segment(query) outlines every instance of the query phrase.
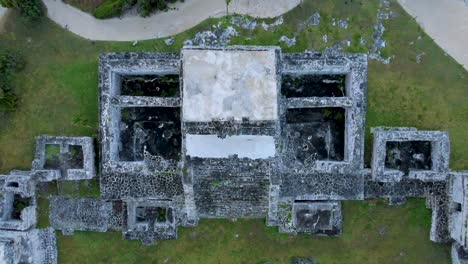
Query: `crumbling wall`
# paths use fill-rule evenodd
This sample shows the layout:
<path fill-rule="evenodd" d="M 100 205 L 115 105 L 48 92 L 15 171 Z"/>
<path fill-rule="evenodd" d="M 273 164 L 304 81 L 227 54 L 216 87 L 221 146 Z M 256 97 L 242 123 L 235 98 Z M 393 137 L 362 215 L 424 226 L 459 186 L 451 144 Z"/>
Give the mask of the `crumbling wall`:
<path fill-rule="evenodd" d="M 450 155 L 450 144 L 447 132 L 439 131 L 419 131 L 415 128 L 395 128 L 377 127 L 370 130 L 374 137 L 372 160 L 372 178 L 376 181 L 386 182 L 391 181 L 399 181 L 405 177 L 412 179 L 417 179 L 425 181 L 446 181 L 449 170 L 448 164 Z M 431 158 L 432 168 L 429 170 L 420 170 L 410 169 L 409 174 L 405 175 L 403 171 L 391 169 L 385 167 L 385 159 L 388 155 L 387 150 L 387 142 L 407 142 L 409 141 L 426 141 L 431 142 Z"/>
<path fill-rule="evenodd" d="M 66 234 L 71 234 L 74 230 L 87 231 L 96 231 L 103 232 L 107 231 L 110 225 L 109 222 L 109 217 L 112 212 L 112 203 L 97 199 L 87 198 L 67 198 L 59 196 L 53 196 L 49 198 L 50 206 L 49 218 L 51 226 L 62 231 Z"/>
<path fill-rule="evenodd" d="M 94 152 L 93 139 L 89 137 L 68 137 L 38 136 L 36 139 L 36 143 L 34 159 L 32 163 L 32 173 L 38 181 L 67 180 L 74 180 L 91 179 L 96 175 L 95 168 L 95 157 Z M 46 168 L 45 166 L 47 157 L 46 156 L 46 145 L 58 145 L 60 148 L 60 153 L 58 154 L 57 167 L 55 168 Z M 78 168 L 74 162 L 72 147 L 79 146 L 82 151 L 79 155 L 82 155 Z"/>
<path fill-rule="evenodd" d="M 4 249 L 7 250 L 0 253 L 0 263 L 7 263 L 44 264 L 53 264 L 57 263 L 57 251 L 55 233 L 54 228 L 47 228 L 45 229 L 31 229 L 23 231 L 0 230 L 0 244 L 4 244 Z"/>
<path fill-rule="evenodd" d="M 36 209 L 35 188 L 35 184 L 29 171 L 20 171 L 16 170 L 11 172 L 3 177 L 4 179 L 3 190 L 1 199 L 0 216 L 0 229 L 16 230 L 23 231 L 33 227 L 36 223 Z"/>
<path fill-rule="evenodd" d="M 310 200 L 321 199 L 363 199 L 364 183 L 361 171 L 363 167 L 363 154 L 365 107 L 367 79 L 367 57 L 362 54 L 322 54 L 310 52 L 296 53 L 282 54 L 282 70 L 281 74 L 296 78 L 311 75 L 335 75 L 346 76 L 344 96 L 336 97 L 294 97 L 282 95 L 280 106 L 281 133 L 280 144 L 280 157 L 283 163 L 279 167 L 281 178 L 281 196 L 300 196 Z M 290 145 L 295 142 L 291 137 L 296 134 L 290 134 L 286 117 L 288 109 L 296 110 L 303 109 L 323 108 L 326 107 L 335 107 L 345 109 L 344 148 L 341 160 L 321 160 L 313 156 L 306 158 L 303 163 L 298 163 L 292 150 L 301 146 Z"/>
<path fill-rule="evenodd" d="M 185 163 L 192 168 L 187 172 L 193 175 L 193 183 L 195 203 L 200 217 L 229 217 L 233 218 L 242 217 L 265 217 L 267 213 L 268 205 L 269 180 L 271 161 L 267 160 L 232 159 L 197 159 L 195 158 Z"/>

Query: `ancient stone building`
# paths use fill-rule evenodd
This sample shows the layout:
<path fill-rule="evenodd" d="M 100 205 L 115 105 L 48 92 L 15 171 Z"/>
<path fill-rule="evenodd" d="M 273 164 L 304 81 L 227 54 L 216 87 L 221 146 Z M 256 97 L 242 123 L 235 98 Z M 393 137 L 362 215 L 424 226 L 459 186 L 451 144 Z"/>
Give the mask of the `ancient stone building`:
<path fill-rule="evenodd" d="M 442 243 L 453 242 L 452 255 L 454 263 L 466 263 L 468 256 L 466 237 L 467 208 L 465 191 L 468 187 L 465 172 L 454 172 L 449 169 L 450 147 L 448 133 L 441 131 L 419 131 L 415 128 L 372 128 L 373 148 L 371 168 L 364 168 L 364 137 L 367 79 L 367 58 L 366 54 L 316 53 L 282 53 L 278 47 L 235 46 L 224 48 L 184 47 L 180 53 L 111 53 L 101 55 L 99 61 L 99 172 L 100 198 L 49 197 L 51 227 L 70 235 L 75 230 L 105 232 L 110 229 L 122 231 L 123 239 L 138 239 L 144 244 L 152 244 L 159 240 L 177 238 L 177 226 L 196 226 L 200 218 L 266 218 L 266 225 L 278 227 L 279 232 L 337 236 L 341 234 L 341 201 L 386 198 L 394 205 L 405 203 L 407 197 L 423 197 L 432 212 L 432 222 L 429 240 Z M 85 180 L 95 177 L 93 139 L 41 136 L 36 138 L 36 150 L 31 172 L 14 172 L 1 178 L 3 182 L 0 227 L 0 244 L 5 258 L 16 264 L 35 254 L 50 263 L 57 261 L 53 229 L 35 229 L 35 183 L 56 180 Z M 21 251 L 24 237 L 33 237 L 41 244 Z M 25 205 L 19 210 L 14 208 L 15 198 Z"/>
<path fill-rule="evenodd" d="M 176 226 L 195 226 L 200 218 L 225 217 L 229 218 L 248 217 L 267 218 L 267 225 L 278 226 L 280 232 L 337 235 L 341 233 L 341 201 L 351 199 L 388 198 L 391 204 L 402 204 L 407 197 L 425 197 L 433 213 L 430 239 L 439 242 L 450 241 L 447 181 L 450 177 L 448 133 L 438 131 L 418 131 L 414 128 L 373 128 L 374 142 L 372 169 L 365 168 L 363 159 L 367 74 L 367 57 L 363 54 L 282 53 L 278 47 L 235 46 L 227 48 L 186 47 L 179 53 L 114 53 L 102 55 L 100 59 L 101 191 L 102 199 L 120 203 L 123 237 L 150 243 L 155 239 L 176 237 Z"/>

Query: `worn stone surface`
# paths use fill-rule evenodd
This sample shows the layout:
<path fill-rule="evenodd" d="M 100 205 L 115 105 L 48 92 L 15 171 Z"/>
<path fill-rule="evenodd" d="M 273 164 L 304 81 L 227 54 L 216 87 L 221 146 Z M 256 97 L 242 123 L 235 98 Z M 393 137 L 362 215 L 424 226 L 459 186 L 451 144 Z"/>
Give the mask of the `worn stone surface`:
<path fill-rule="evenodd" d="M 375 127 L 371 132 L 374 138 L 372 160 L 372 176 L 374 180 L 383 182 L 394 181 L 400 181 L 402 178 L 417 179 L 424 181 L 446 181 L 449 170 L 450 144 L 447 132 L 439 131 L 419 131 L 414 128 L 395 128 Z M 410 142 L 413 141 L 425 141 L 430 142 L 431 148 L 430 156 L 431 168 L 425 170 L 409 168 L 409 173 L 407 176 L 403 171 L 387 168 L 385 164 L 385 160 L 390 154 L 387 148 L 388 142 Z M 423 155 L 416 152 L 413 156 Z M 399 151 L 393 155 L 400 155 L 399 150 L 395 151 Z"/>
<path fill-rule="evenodd" d="M 468 264 L 468 252 L 464 250 L 464 248 L 456 242 L 452 243 L 451 252 L 452 264 Z"/>
<path fill-rule="evenodd" d="M 468 229 L 467 225 L 468 221 L 468 192 L 467 194 L 468 186 L 468 170 L 463 172 L 451 173 L 449 180 L 448 196 L 449 202 L 449 224 L 448 228 L 450 233 L 451 238 L 456 241 L 458 247 L 464 248 L 463 250 L 467 251 L 468 247 L 467 239 Z"/>
<path fill-rule="evenodd" d="M 34 159 L 32 165 L 32 173 L 37 180 L 41 181 L 64 180 L 75 180 L 90 179 L 95 176 L 95 156 L 94 152 L 93 139 L 89 137 L 64 137 L 42 136 L 38 136 L 36 139 L 36 143 Z M 60 148 L 58 156 L 57 166 L 54 168 L 46 168 L 46 163 L 48 158 L 46 154 L 46 145 L 56 145 Z M 71 149 L 75 146 L 79 146 L 82 151 L 81 165 L 77 168 L 73 162 L 74 158 Z"/>
<path fill-rule="evenodd" d="M 53 228 L 48 228 L 44 229 L 32 229 L 20 232 L 18 231 L 4 230 L 0 230 L 0 255 L 0 259 L 1 263 L 7 263 L 48 264 L 53 264 L 57 263 L 57 252 L 55 234 Z"/>
<path fill-rule="evenodd" d="M 244 118 L 251 120 L 275 120 L 277 116 L 277 82 L 277 77 L 276 73 L 278 48 L 269 48 L 245 50 L 239 49 L 186 49 L 182 50 L 183 76 L 183 120 L 191 122 L 209 122 L 215 120 L 225 121 L 231 119 L 240 121 Z"/>
<path fill-rule="evenodd" d="M 350 45 L 348 39 L 321 54 L 312 52 L 282 54 L 278 47 L 185 47 L 181 54 L 145 53 L 106 54 L 100 57 L 100 140 L 101 144 L 100 183 L 102 201 L 112 200 L 109 221 L 123 231 L 123 239 L 137 239 L 151 245 L 155 240 L 176 238 L 178 225 L 194 226 L 200 218 L 267 217 L 267 226 L 278 226 L 281 232 L 339 235 L 341 231 L 341 213 L 340 200 L 378 198 L 386 198 L 394 205 L 405 203 L 407 197 L 425 197 L 432 212 L 431 240 L 444 243 L 448 238 L 451 207 L 447 193 L 447 183 L 449 147 L 447 134 L 443 132 L 396 128 L 392 129 L 377 128 L 373 131 L 376 142 L 374 156 L 379 162 L 373 163 L 371 169 L 365 169 L 363 161 L 367 79 L 367 56 L 363 54 L 344 54 L 340 52 L 343 45 Z M 180 127 L 181 145 L 171 149 L 171 156 L 161 152 L 162 146 L 142 138 L 147 132 L 130 122 L 125 109 L 132 107 L 166 108 L 180 113 L 180 119 L 168 119 L 169 127 Z M 409 170 L 408 175 L 398 180 L 382 181 L 388 170 L 378 169 L 394 162 L 385 159 L 387 142 L 431 141 L 429 162 L 427 148 L 421 153 L 406 152 L 400 156 L 422 164 L 419 168 L 430 166 L 431 170 Z M 121 81 L 128 75 L 146 75 L 155 76 L 171 75 L 178 79 L 180 89 L 170 97 L 121 94 Z M 252 150 L 250 156 L 223 144 L 233 138 L 252 139 L 256 137 L 267 137 L 271 139 L 271 153 L 266 156 L 255 156 L 256 150 Z M 215 32 L 206 32 L 189 41 L 189 45 L 212 46 L 225 42 L 234 33 L 214 26 Z M 233 17 L 230 24 L 249 30 L 256 28 L 255 19 Z M 174 130 L 163 126 L 158 127 L 163 138 L 173 140 Z M 135 152 L 138 158 L 130 161 L 121 154 L 126 151 Z M 347 28 L 347 19 L 334 19 L 335 26 Z M 318 13 L 309 20 L 310 27 L 321 22 Z M 162 222 L 150 220 L 163 213 L 171 215 Z M 270 25 L 261 23 L 266 31 L 283 22 L 279 19 Z M 156 115 L 141 119 L 145 122 L 164 118 Z M 383 31 L 379 23 L 376 41 L 380 40 Z M 378 22 L 387 18 L 382 12 Z M 216 140 L 204 142 L 203 138 L 212 138 Z M 398 144 L 390 150 L 395 153 Z M 134 131 L 126 134 L 120 131 Z"/>
<path fill-rule="evenodd" d="M 62 230 L 69 234 L 75 230 L 84 231 L 96 231 L 105 232 L 109 227 L 109 218 L 112 212 L 112 204 L 113 203 L 91 198 L 67 198 L 59 196 L 54 196 L 49 198 L 50 204 L 50 208 L 49 217 L 51 226 L 58 230 Z"/>
<path fill-rule="evenodd" d="M 293 203 L 292 218 L 292 223 L 296 232 L 301 233 L 323 234 L 330 235 L 339 235 L 341 232 L 341 224 L 342 220 L 341 215 L 341 203 L 334 201 L 331 202 L 327 201 L 306 201 L 302 200 L 298 201 L 297 200 Z"/>
<path fill-rule="evenodd" d="M 29 171 L 11 171 L 9 175 L 3 175 L 4 181 L 2 195 L 0 199 L 0 229 L 24 231 L 36 225 L 36 207 L 35 188 L 35 184 Z"/>
<path fill-rule="evenodd" d="M 201 159 L 195 158 L 186 161 L 186 166 L 190 168 L 187 173 L 192 179 L 194 191 L 194 200 L 201 217 L 228 217 L 232 218 L 243 217 L 264 217 L 267 212 L 268 202 L 269 178 L 271 167 L 271 161 L 267 160 L 233 159 Z"/>

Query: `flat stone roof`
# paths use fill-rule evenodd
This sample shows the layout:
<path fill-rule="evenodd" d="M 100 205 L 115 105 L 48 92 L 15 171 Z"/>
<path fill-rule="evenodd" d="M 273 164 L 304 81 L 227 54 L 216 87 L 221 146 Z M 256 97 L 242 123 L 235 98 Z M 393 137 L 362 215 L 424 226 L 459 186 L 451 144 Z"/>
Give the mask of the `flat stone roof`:
<path fill-rule="evenodd" d="M 186 134 L 186 143 L 187 155 L 192 157 L 209 158 L 227 158 L 231 155 L 236 155 L 240 158 L 263 159 L 269 158 L 275 156 L 275 145 L 273 136 L 253 135 L 247 135 L 229 136 L 225 138 L 220 138 L 216 135 L 194 135 Z"/>
<path fill-rule="evenodd" d="M 278 113 L 277 49 L 272 47 L 262 47 L 263 49 L 254 50 L 230 49 L 211 50 L 186 48 L 182 50 L 183 76 L 183 122 L 209 122 L 213 120 L 241 120 L 245 118 L 252 120 L 277 120 Z"/>

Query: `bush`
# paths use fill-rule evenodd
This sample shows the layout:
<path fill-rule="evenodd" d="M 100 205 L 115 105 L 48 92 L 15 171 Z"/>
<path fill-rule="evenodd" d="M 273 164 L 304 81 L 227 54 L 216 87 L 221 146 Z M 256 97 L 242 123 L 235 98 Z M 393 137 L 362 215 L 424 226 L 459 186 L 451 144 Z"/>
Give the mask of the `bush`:
<path fill-rule="evenodd" d="M 130 5 L 132 1 L 125 0 L 107 0 L 97 7 L 93 14 L 96 18 L 103 19 L 115 17 L 119 16 L 122 14 L 124 7 L 127 3 L 127 1 Z"/>
<path fill-rule="evenodd" d="M 43 16 L 44 12 L 44 8 L 42 4 L 41 0 L 0 0 L 0 5 L 1 5 L 8 8 L 13 8 L 18 9 L 22 17 L 26 18 L 28 20 L 33 21 L 37 20 Z"/>
<path fill-rule="evenodd" d="M 0 111 L 5 112 L 12 111 L 16 108 L 17 104 L 17 98 L 13 91 L 12 86 L 13 78 L 15 74 L 24 68 L 25 62 L 21 55 L 19 53 L 11 51 L 2 51 L 0 54 Z"/>
<path fill-rule="evenodd" d="M 119 16 L 127 9 L 132 7 L 136 5 L 138 6 L 138 11 L 141 16 L 146 17 L 150 15 L 153 11 L 158 10 L 168 10 L 168 3 L 174 3 L 178 1 L 184 2 L 181 0 L 108 0 L 103 3 L 97 7 L 93 14 L 96 18 L 103 19 Z M 7 1 L 5 0 L 0 0 L 1 1 Z"/>
<path fill-rule="evenodd" d="M 138 3 L 139 3 L 139 7 L 138 11 L 141 16 L 146 17 L 150 15 L 154 10 L 167 10 L 168 8 L 167 2 L 171 2 L 172 3 L 177 1 L 171 0 L 139 0 Z"/>

